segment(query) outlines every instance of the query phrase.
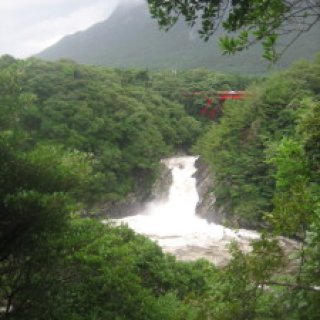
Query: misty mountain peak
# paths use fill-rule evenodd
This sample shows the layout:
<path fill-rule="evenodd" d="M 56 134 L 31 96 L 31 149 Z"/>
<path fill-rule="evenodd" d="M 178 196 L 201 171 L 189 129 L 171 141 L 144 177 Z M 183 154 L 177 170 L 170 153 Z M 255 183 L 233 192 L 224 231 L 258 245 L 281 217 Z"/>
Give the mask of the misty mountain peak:
<path fill-rule="evenodd" d="M 168 32 L 160 30 L 156 20 L 152 19 L 145 1 L 131 1 L 120 4 L 107 20 L 97 24 L 84 31 L 65 37 L 52 46 L 42 52 L 37 56 L 50 60 L 56 60 L 62 58 L 69 58 L 81 63 L 103 65 L 114 67 L 132 67 L 156 69 L 163 68 L 187 69 L 188 68 L 203 67 L 220 71 L 238 72 L 263 73 L 268 69 L 268 65 L 261 57 L 261 48 L 253 47 L 248 51 L 240 53 L 235 56 L 223 56 L 218 44 L 218 37 L 222 34 L 223 30 L 218 30 L 213 38 L 206 42 L 200 39 L 196 28 L 189 29 L 184 21 L 180 21 Z M 316 52 L 320 51 L 320 45 L 316 30 L 312 30 L 307 34 L 303 35 L 283 58 L 276 67 L 284 67 L 300 58 L 312 59 Z"/>

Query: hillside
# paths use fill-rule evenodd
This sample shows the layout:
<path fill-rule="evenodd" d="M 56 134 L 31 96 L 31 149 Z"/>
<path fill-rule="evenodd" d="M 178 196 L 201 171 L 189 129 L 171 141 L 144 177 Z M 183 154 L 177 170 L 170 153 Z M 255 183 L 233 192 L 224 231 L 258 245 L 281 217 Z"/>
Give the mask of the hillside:
<path fill-rule="evenodd" d="M 139 186 L 145 188 L 151 183 L 157 172 L 159 160 L 163 157 L 173 153 L 175 149 L 192 145 L 200 131 L 200 123 L 186 114 L 182 105 L 168 100 L 146 87 L 139 72 L 133 73 L 106 68 L 99 68 L 92 66 L 82 66 L 66 60 L 53 63 L 32 58 L 21 63 L 22 75 L 19 79 L 19 87 L 28 97 L 23 108 L 18 115 L 10 115 L 12 102 L 6 104 L 6 109 L 2 110 L 0 125 L 7 126 L 9 119 L 19 116 L 19 124 L 23 132 L 28 134 L 31 144 L 38 142 L 53 143 L 74 150 L 78 150 L 94 157 L 93 179 L 86 188 L 87 200 L 85 194 L 81 198 L 88 202 L 119 200 Z M 0 67 L 4 73 L 19 66 L 19 61 L 5 56 L 0 59 Z M 8 94 L 3 87 L 2 95 Z"/>
<path fill-rule="evenodd" d="M 136 320 L 228 320 L 232 319 L 263 320 L 279 319 L 284 320 L 319 320 L 320 204 L 319 130 L 320 118 L 320 56 L 313 63 L 303 62 L 247 87 L 248 98 L 242 101 L 229 101 L 224 107 L 222 117 L 206 130 L 203 123 L 187 115 L 182 105 L 171 101 L 178 99 L 178 92 L 189 85 L 207 88 L 215 79 L 214 88 L 235 83 L 241 77 L 228 77 L 201 70 L 179 72 L 175 82 L 164 72 L 129 71 L 76 64 L 65 60 L 54 63 L 46 62 L 33 58 L 23 61 L 4 55 L 0 61 L 0 320 L 95 320 L 99 319 Z M 222 269 L 204 260 L 183 262 L 163 253 L 157 244 L 123 226 L 117 226 L 79 215 L 90 203 L 121 198 L 137 184 L 142 187 L 141 178 L 154 175 L 160 159 L 184 145 L 195 145 L 194 151 L 202 157 L 214 174 L 216 205 L 227 208 L 226 220 L 258 222 L 263 229 L 261 238 L 252 240 L 252 251 L 245 254 L 235 242 L 230 247 L 231 261 Z M 294 268 L 282 248 L 278 235 L 299 239 L 301 245 L 293 256 Z M 170 101 L 158 93 L 170 84 L 175 90 L 170 93 Z M 201 245 L 209 251 L 220 251 L 206 240 Z M 188 227 L 188 213 L 179 225 Z M 177 221 L 169 217 L 168 229 Z M 179 214 L 187 212 L 174 206 Z M 196 146 L 195 139 L 204 132 Z"/>
<path fill-rule="evenodd" d="M 179 23 L 167 33 L 160 31 L 156 22 L 150 18 L 150 14 L 144 5 L 137 5 L 133 6 L 119 6 L 108 20 L 97 24 L 85 31 L 64 37 L 59 42 L 43 51 L 37 56 L 50 60 L 56 60 L 62 58 L 70 58 L 80 63 L 103 65 L 115 67 L 133 67 L 157 69 L 161 68 L 184 69 L 203 67 L 220 71 L 250 73 L 257 74 L 269 71 L 268 64 L 262 60 L 260 48 L 253 48 L 249 51 L 230 57 L 222 55 L 217 42 L 217 38 L 223 31 L 219 30 L 214 38 L 207 42 L 200 40 L 196 31 L 188 29 L 183 21 Z M 311 59 L 320 49 L 319 33 L 314 29 L 307 34 L 301 37 L 284 56 L 275 69 L 286 67 L 296 60 L 301 59 Z"/>

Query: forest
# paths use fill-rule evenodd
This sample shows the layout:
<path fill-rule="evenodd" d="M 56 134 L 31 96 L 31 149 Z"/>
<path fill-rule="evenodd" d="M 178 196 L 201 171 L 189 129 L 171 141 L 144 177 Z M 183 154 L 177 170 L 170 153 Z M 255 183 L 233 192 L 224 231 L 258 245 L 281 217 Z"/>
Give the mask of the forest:
<path fill-rule="evenodd" d="M 128 70 L 82 65 L 69 60 L 49 62 L 34 58 L 21 61 L 5 54 L 0 60 L 0 319 L 18 320 L 51 319 L 85 320 L 89 319 L 142 320 L 234 320 L 282 320 L 319 319 L 320 301 L 320 55 L 311 62 L 301 61 L 286 70 L 261 78 L 219 73 L 202 69 L 175 72 L 132 69 Z M 252 253 L 243 253 L 234 242 L 230 246 L 232 258 L 227 266 L 219 268 L 205 260 L 184 262 L 164 253 L 158 245 L 124 226 L 105 225 L 92 216 L 107 202 L 116 202 L 142 187 L 147 195 L 160 170 L 160 159 L 180 152 L 199 155 L 207 163 L 215 180 L 216 206 L 226 206 L 230 221 L 237 221 L 239 227 L 245 226 L 259 230 L 263 236 L 252 243 Z M 198 97 L 190 97 L 189 92 L 201 90 L 214 93 L 218 90 L 235 90 L 247 91 L 244 101 L 227 101 L 217 122 L 199 116 L 199 109 L 205 102 Z M 279 244 L 278 235 L 298 240 L 300 249 L 289 258 Z"/>

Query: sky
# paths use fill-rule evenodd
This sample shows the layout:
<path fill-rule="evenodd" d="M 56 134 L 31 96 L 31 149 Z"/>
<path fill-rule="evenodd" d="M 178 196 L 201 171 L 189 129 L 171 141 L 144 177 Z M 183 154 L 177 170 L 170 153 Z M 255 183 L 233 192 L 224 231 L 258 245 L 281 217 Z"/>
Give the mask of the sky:
<path fill-rule="evenodd" d="M 96 23 L 107 19 L 119 3 L 140 2 L 144 0 L 0 0 L 0 56 L 3 54 L 9 54 L 17 58 L 25 58 L 42 50 L 53 44 L 66 35 L 74 33 L 78 31 L 84 30 Z"/>

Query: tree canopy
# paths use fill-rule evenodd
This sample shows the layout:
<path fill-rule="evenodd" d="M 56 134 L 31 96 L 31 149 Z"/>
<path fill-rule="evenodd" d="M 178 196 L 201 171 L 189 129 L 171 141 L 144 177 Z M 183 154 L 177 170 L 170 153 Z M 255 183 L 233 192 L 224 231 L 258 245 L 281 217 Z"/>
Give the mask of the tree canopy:
<path fill-rule="evenodd" d="M 236 52 L 244 50 L 258 42 L 262 44 L 264 51 L 263 57 L 272 61 L 276 61 L 299 36 L 308 31 L 320 21 L 320 6 L 318 1 L 314 0 L 269 0 L 265 1 L 255 0 L 234 0 L 230 1 L 218 0 L 178 0 L 174 1 L 156 0 L 148 0 L 149 8 L 152 16 L 158 20 L 160 26 L 168 29 L 176 23 L 181 16 L 184 17 L 186 22 L 192 27 L 196 25 L 199 29 L 199 35 L 207 41 L 221 25 L 228 34 L 220 38 L 220 43 L 224 54 L 235 54 Z M 279 38 L 289 35 L 284 46 L 279 45 Z"/>

